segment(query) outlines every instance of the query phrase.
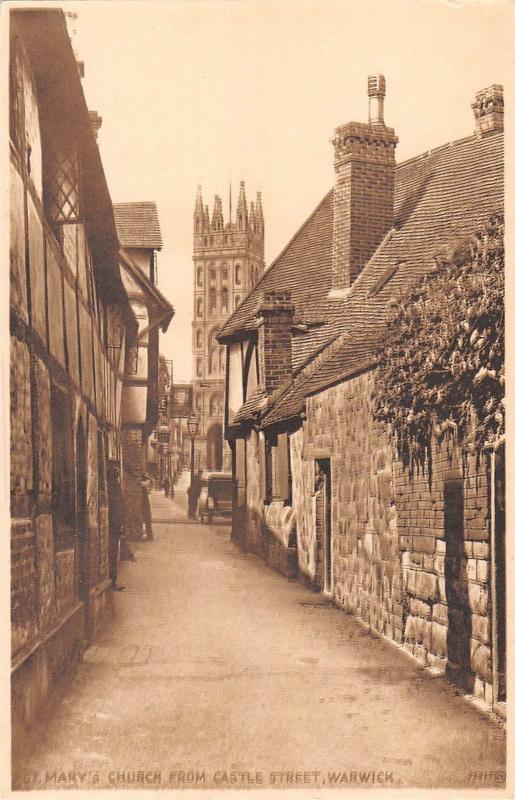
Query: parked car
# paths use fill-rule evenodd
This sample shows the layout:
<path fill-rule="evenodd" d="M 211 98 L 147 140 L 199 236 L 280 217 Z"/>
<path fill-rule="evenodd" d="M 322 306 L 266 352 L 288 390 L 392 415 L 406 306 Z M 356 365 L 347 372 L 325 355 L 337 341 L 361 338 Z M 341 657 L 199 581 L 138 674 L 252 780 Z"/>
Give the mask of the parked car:
<path fill-rule="evenodd" d="M 203 524 L 206 520 L 211 525 L 214 516 L 232 517 L 232 473 L 214 472 L 210 473 L 203 473 L 202 478 L 202 485 L 197 508 L 198 517 Z"/>

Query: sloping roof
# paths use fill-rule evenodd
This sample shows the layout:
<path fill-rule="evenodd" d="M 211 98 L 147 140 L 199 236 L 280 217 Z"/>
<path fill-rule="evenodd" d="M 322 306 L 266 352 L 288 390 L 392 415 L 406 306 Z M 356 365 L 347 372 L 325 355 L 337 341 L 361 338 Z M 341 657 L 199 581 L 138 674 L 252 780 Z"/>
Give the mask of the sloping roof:
<path fill-rule="evenodd" d="M 162 331 L 165 332 L 175 314 L 175 310 L 173 306 L 138 266 L 129 256 L 126 251 L 120 251 L 120 260 L 123 266 L 128 269 L 131 274 L 135 278 L 152 302 L 158 313 L 158 323 Z"/>
<path fill-rule="evenodd" d="M 113 207 L 118 236 L 121 246 L 127 248 L 162 249 L 162 240 L 156 204 L 152 202 L 133 202 L 131 203 L 116 203 Z"/>
<path fill-rule="evenodd" d="M 297 318 L 301 302 L 310 297 L 310 319 L 325 316 L 326 324 L 293 336 L 294 366 L 298 373 L 278 402 L 271 404 L 264 417 L 264 424 L 276 423 L 298 413 L 306 396 L 370 365 L 380 345 L 390 298 L 406 285 L 420 277 L 432 267 L 434 255 L 453 242 L 472 235 L 485 224 L 492 213 L 503 209 L 503 134 L 496 132 L 482 137 L 473 136 L 448 144 L 398 165 L 396 170 L 395 223 L 344 299 L 327 300 L 331 277 L 332 211 L 332 192 L 327 196 L 265 275 L 269 279 L 266 286 L 257 285 L 222 330 L 223 336 L 249 325 L 257 307 L 260 291 L 271 288 L 291 288 Z M 309 378 L 297 367 L 325 342 L 334 339 L 335 335 L 342 338 L 337 348 L 331 347 L 326 358 L 318 359 L 316 375 Z"/>
<path fill-rule="evenodd" d="M 332 190 L 324 198 L 283 251 L 263 275 L 254 288 L 226 321 L 218 335 L 219 341 L 241 331 L 252 329 L 259 302 L 260 294 L 265 291 L 282 290 L 291 290 L 296 316 L 316 307 L 323 314 L 324 300 L 331 286 L 332 232 L 333 223 Z"/>
<path fill-rule="evenodd" d="M 255 413 L 260 412 L 266 409 L 268 397 L 264 391 L 258 388 L 249 396 L 236 415 L 233 422 L 237 424 L 250 420 Z"/>
<path fill-rule="evenodd" d="M 75 55 L 70 40 L 63 11 L 59 8 L 27 7 L 23 3 L 20 7 L 10 9 L 10 36 L 21 36 L 29 57 L 38 89 L 38 113 L 50 119 L 53 128 L 59 124 L 55 112 L 55 108 L 65 108 L 67 121 L 76 131 L 80 139 L 83 188 L 83 211 L 87 229 L 88 240 L 93 252 L 94 269 L 102 290 L 111 302 L 122 302 L 128 312 L 128 304 L 120 274 L 118 260 L 119 245 L 110 195 L 97 142 L 93 131 Z"/>

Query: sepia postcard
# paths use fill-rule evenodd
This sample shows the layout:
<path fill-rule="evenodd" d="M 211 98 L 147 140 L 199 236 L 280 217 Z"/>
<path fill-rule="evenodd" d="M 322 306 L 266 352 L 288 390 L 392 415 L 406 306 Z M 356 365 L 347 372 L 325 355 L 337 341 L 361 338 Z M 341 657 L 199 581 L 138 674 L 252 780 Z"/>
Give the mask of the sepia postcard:
<path fill-rule="evenodd" d="M 505 314 L 511 224 L 507 208 L 515 179 L 508 158 L 513 141 L 514 3 L 482 0 L 85 0 L 78 2 L 5 2 L 2 6 L 4 112 L 4 355 L 2 362 L 5 527 L 4 570 L 2 796 L 153 796 L 219 797 L 225 792 L 313 798 L 384 796 L 512 797 L 514 786 L 508 739 L 510 564 L 507 505 Z"/>

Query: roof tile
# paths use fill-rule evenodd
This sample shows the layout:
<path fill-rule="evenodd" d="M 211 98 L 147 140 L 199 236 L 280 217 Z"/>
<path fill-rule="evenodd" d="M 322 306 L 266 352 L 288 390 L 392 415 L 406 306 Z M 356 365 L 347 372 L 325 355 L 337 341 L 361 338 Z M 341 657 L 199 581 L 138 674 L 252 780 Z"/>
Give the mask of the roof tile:
<path fill-rule="evenodd" d="M 152 202 L 134 202 L 132 203 L 118 203 L 113 205 L 114 214 L 119 241 L 122 247 L 127 248 L 162 249 L 162 240 L 156 204 Z"/>

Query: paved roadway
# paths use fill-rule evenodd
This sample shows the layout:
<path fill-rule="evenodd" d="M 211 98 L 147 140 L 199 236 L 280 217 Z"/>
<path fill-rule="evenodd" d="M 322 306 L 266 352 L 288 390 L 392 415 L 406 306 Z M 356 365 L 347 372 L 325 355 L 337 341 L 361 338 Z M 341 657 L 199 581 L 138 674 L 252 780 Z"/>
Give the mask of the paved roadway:
<path fill-rule="evenodd" d="M 504 768 L 504 735 L 501 727 L 474 708 L 441 678 L 432 677 L 396 647 L 369 635 L 358 623 L 300 585 L 273 572 L 254 556 L 242 553 L 230 541 L 228 525 L 193 525 L 185 520 L 185 475 L 173 501 L 153 492 L 154 541 L 135 544 L 137 561 L 122 564 L 121 578 L 126 591 L 112 595 L 113 615 L 65 690 L 61 701 L 35 729 L 30 748 L 13 760 L 14 788 L 225 788 L 323 788 L 460 786 L 479 789 L 496 783 Z"/>

